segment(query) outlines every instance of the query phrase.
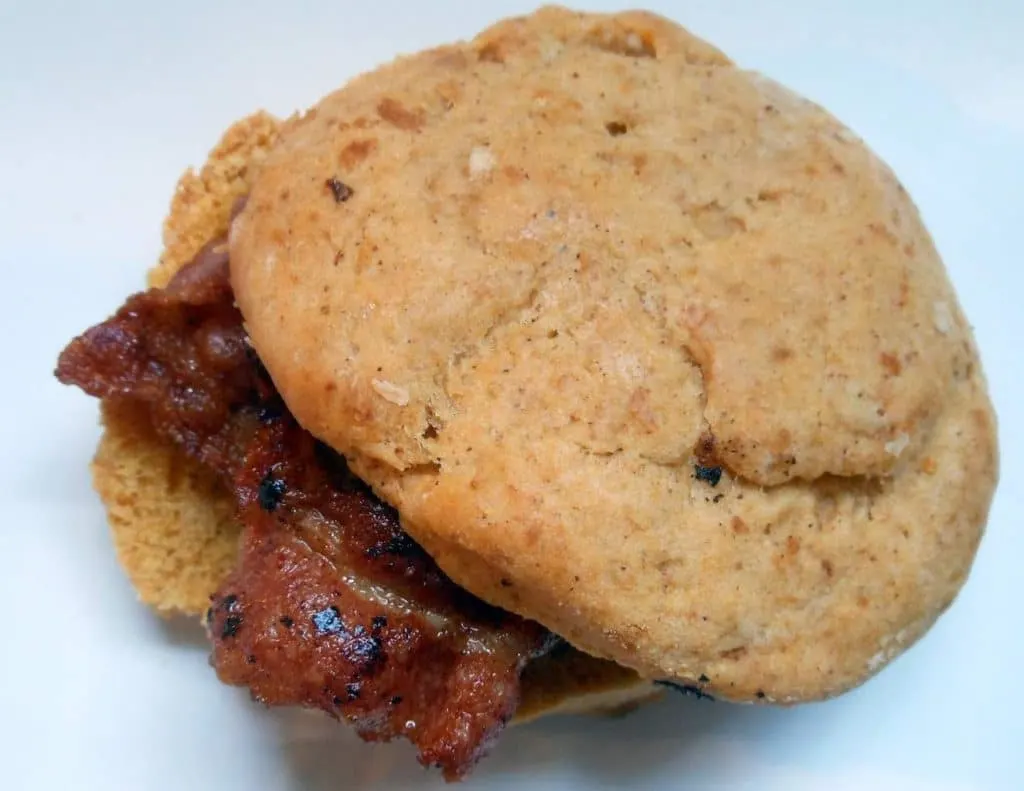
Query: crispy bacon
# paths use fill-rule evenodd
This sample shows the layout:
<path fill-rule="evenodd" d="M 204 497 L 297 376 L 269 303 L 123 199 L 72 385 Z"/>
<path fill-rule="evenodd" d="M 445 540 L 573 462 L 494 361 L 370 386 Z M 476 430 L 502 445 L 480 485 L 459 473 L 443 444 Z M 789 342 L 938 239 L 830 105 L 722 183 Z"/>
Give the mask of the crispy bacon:
<path fill-rule="evenodd" d="M 397 514 L 349 472 L 343 460 L 304 431 L 288 413 L 247 341 L 231 292 L 224 241 L 214 241 L 164 289 L 137 293 L 111 318 L 72 341 L 59 358 L 57 377 L 101 399 L 126 399 L 145 406 L 158 433 L 221 477 L 236 495 L 243 533 L 238 566 L 212 599 L 207 621 L 217 675 L 226 683 L 248 687 L 255 698 L 267 704 L 311 706 L 353 723 L 363 739 L 380 741 L 403 735 L 417 746 L 422 764 L 439 766 L 448 780 L 463 776 L 485 752 L 515 711 L 519 698 L 520 674 L 527 661 L 549 648 L 553 639 L 539 626 L 485 604 L 451 582 L 401 528 Z"/>

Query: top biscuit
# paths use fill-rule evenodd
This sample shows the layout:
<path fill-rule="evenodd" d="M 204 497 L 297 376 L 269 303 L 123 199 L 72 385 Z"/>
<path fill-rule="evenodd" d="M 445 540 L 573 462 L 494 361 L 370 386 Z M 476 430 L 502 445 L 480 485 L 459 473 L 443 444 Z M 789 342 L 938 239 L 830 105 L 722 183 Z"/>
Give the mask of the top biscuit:
<path fill-rule="evenodd" d="M 471 41 L 410 56 L 356 79 L 290 125 L 266 161 L 231 235 L 232 277 L 254 344 L 293 412 L 308 429 L 346 455 L 355 470 L 400 511 L 407 529 L 458 583 L 498 605 L 537 619 L 582 649 L 659 677 L 698 683 L 727 699 L 797 701 L 831 696 L 861 682 L 918 638 L 954 597 L 969 572 L 997 478 L 995 424 L 971 333 L 918 211 L 890 170 L 830 114 L 758 75 L 741 70 L 715 49 L 662 17 L 636 12 L 602 17 L 550 8 L 496 25 Z"/>

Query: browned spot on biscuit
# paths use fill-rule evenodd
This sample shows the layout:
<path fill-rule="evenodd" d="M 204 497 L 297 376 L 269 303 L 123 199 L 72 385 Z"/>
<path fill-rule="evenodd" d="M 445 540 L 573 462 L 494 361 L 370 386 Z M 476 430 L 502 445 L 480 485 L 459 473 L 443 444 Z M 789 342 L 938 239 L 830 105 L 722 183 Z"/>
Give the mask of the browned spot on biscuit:
<path fill-rule="evenodd" d="M 925 457 L 921 463 L 921 470 L 928 475 L 934 475 L 937 470 L 937 464 L 934 458 L 930 457 Z"/>
<path fill-rule="evenodd" d="M 502 173 L 512 184 L 518 184 L 529 179 L 528 173 L 521 168 L 511 165 L 505 165 L 502 169 Z"/>
<path fill-rule="evenodd" d="M 412 111 L 396 100 L 386 96 L 377 104 L 377 113 L 383 120 L 400 129 L 407 131 L 419 131 L 425 124 L 425 114 L 420 110 Z"/>
<path fill-rule="evenodd" d="M 787 191 L 787 190 L 775 188 L 777 189 L 762 189 L 757 194 L 757 201 L 771 203 L 779 201 Z"/>
<path fill-rule="evenodd" d="M 800 541 L 794 536 L 791 535 L 787 537 L 786 544 L 786 552 L 791 556 L 795 555 L 799 552 L 800 546 Z"/>
<path fill-rule="evenodd" d="M 734 533 L 740 535 L 749 533 L 749 528 L 742 518 L 738 516 L 733 516 L 731 520 L 731 527 Z"/>
<path fill-rule="evenodd" d="M 910 290 L 908 273 L 904 271 L 900 280 L 897 306 L 901 308 L 906 307 L 909 301 L 909 296 Z"/>
<path fill-rule="evenodd" d="M 699 231 L 707 238 L 713 240 L 723 239 L 746 230 L 746 224 L 744 220 L 721 205 L 716 200 L 700 206 L 690 207 L 689 216 Z"/>
<path fill-rule="evenodd" d="M 867 226 L 872 234 L 883 239 L 889 244 L 896 247 L 897 241 L 896 237 L 887 226 L 881 223 L 871 223 Z"/>
<path fill-rule="evenodd" d="M 377 141 L 372 138 L 365 139 L 354 141 L 345 146 L 340 153 L 338 159 L 339 166 L 343 169 L 351 169 L 361 162 L 377 148 Z"/>
<path fill-rule="evenodd" d="M 714 435 L 709 432 L 705 432 L 701 436 L 694 451 L 695 458 L 699 466 L 709 468 L 716 468 L 721 466 L 721 463 L 717 456 L 716 449 L 716 441 Z"/>
<path fill-rule="evenodd" d="M 821 559 L 821 566 L 823 570 L 828 578 L 832 578 L 834 575 L 834 568 L 833 564 L 830 560 L 826 559 Z"/>
<path fill-rule="evenodd" d="M 650 400 L 650 390 L 646 388 L 636 388 L 629 398 L 628 407 L 630 413 L 642 426 L 648 432 L 654 432 L 658 427 L 658 421 L 651 407 Z"/>
<path fill-rule="evenodd" d="M 721 652 L 720 657 L 723 659 L 735 661 L 740 659 L 746 654 L 748 650 L 746 646 L 738 646 Z"/>
<path fill-rule="evenodd" d="M 485 62 L 501 64 L 505 62 L 505 57 L 500 47 L 499 43 L 495 41 L 491 41 L 486 44 L 477 51 L 477 56 L 480 61 Z"/>
<path fill-rule="evenodd" d="M 902 371 L 902 364 L 897 356 L 888 352 L 884 352 L 880 354 L 880 363 L 889 376 L 898 376 Z"/>
<path fill-rule="evenodd" d="M 794 356 L 793 350 L 784 346 L 775 346 L 772 351 L 772 360 L 777 363 L 785 362 Z"/>

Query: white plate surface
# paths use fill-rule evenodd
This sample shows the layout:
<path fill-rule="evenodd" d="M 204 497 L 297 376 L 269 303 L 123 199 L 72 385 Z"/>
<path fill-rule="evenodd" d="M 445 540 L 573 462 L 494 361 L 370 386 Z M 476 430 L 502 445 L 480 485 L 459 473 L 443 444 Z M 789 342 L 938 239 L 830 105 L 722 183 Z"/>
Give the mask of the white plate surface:
<path fill-rule="evenodd" d="M 141 283 L 142 270 L 154 260 L 171 188 L 184 166 L 201 162 L 223 127 L 259 106 L 284 114 L 391 56 L 473 33 L 494 19 L 530 8 L 518 2 L 280 2 L 3 2 L 0 6 L 0 332 L 4 350 L 0 408 L 1 600 L 6 602 L 0 660 L 0 789 L 39 789 L 425 789 L 442 783 L 417 767 L 407 745 L 365 746 L 346 730 L 307 713 L 266 712 L 213 679 L 199 633 L 188 623 L 163 624 L 137 603 L 115 564 L 101 508 L 90 489 L 85 466 L 98 436 L 95 403 L 49 378 L 58 350 L 73 334 L 104 316 Z M 1024 601 L 1024 389 L 1021 385 L 1024 281 L 1024 3 L 1004 2 L 866 0 L 848 3 L 696 1 L 649 4 L 709 38 L 745 65 L 763 70 L 832 109 L 891 163 L 922 209 L 976 329 L 1000 418 L 1003 480 L 973 575 L 957 603 L 925 640 L 868 685 L 836 701 L 787 711 L 671 699 L 621 721 L 559 719 L 513 730 L 465 788 L 517 789 L 644 788 L 893 791 L 1024 790 L 1024 694 L 1022 688 Z"/>

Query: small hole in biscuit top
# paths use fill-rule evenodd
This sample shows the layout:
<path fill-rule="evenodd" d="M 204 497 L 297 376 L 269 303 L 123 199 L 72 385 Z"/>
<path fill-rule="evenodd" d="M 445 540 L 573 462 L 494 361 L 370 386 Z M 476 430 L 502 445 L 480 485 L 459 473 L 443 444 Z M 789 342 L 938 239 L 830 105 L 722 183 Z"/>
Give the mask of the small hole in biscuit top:
<path fill-rule="evenodd" d="M 605 128 L 608 133 L 609 134 L 614 137 L 622 135 L 628 132 L 629 130 L 628 126 L 623 122 L 619 121 L 610 121 L 605 124 Z"/>

